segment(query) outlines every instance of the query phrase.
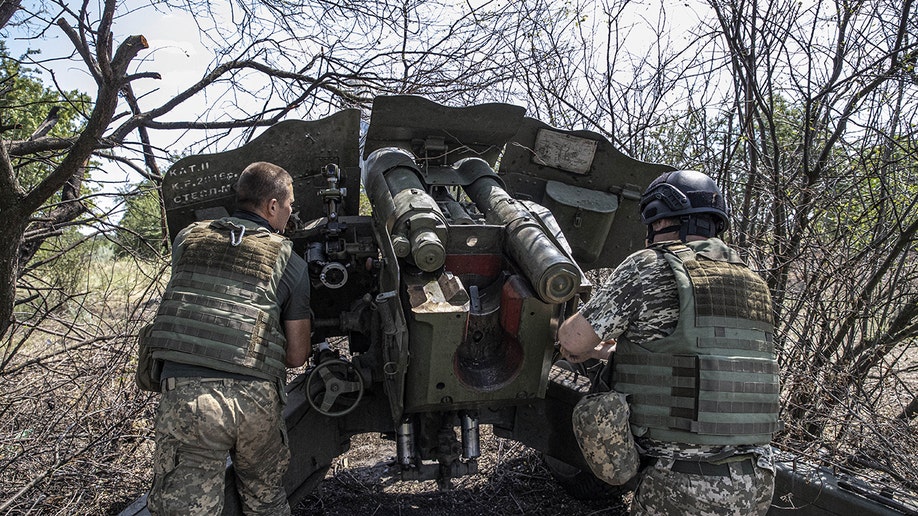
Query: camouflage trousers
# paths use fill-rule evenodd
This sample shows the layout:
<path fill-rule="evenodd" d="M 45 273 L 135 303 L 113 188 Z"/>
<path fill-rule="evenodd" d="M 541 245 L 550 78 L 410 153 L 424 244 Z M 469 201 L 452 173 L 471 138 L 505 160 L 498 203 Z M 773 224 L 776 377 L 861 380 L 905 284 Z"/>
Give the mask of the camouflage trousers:
<path fill-rule="evenodd" d="M 683 515 L 688 514 L 700 516 L 719 515 L 745 516 L 750 515 L 764 515 L 768 512 L 774 490 L 774 472 L 755 463 L 755 459 L 722 464 L 718 473 L 714 475 L 688 471 L 693 464 L 682 460 L 678 466 L 674 460 L 661 458 L 643 471 L 631 507 L 631 515 Z"/>
<path fill-rule="evenodd" d="M 224 504 L 224 482 L 227 456 L 231 457 L 235 472 L 236 485 L 245 514 L 289 515 L 290 511 L 282 481 L 290 460 L 285 424 L 281 414 L 281 401 L 275 384 L 269 381 L 251 381 L 228 379 L 176 378 L 174 389 L 164 390 L 155 419 L 156 445 L 154 460 L 154 480 L 148 499 L 148 507 L 152 515 L 220 514 Z"/>

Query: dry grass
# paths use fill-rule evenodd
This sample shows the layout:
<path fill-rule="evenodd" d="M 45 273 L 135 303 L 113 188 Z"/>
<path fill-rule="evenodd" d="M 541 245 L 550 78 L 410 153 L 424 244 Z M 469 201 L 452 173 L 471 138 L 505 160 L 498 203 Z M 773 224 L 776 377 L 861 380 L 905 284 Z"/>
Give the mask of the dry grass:
<path fill-rule="evenodd" d="M 137 264 L 132 262 L 108 261 L 85 265 L 93 273 L 85 275 L 80 290 L 86 294 L 64 297 L 58 308 L 40 317 L 27 318 L 13 329 L 0 350 L 6 366 L 0 372 L 0 514 L 103 514 L 116 512 L 150 482 L 149 468 L 152 443 L 152 416 L 156 399 L 136 388 L 133 379 L 136 356 L 134 336 L 142 322 L 151 319 L 156 304 L 146 301 L 156 296 L 162 283 L 162 264 Z"/>
<path fill-rule="evenodd" d="M 94 343 L 76 350 L 67 350 L 65 345 L 51 343 L 48 352 L 60 351 L 53 360 L 41 362 L 0 378 L 0 403 L 3 407 L 0 422 L 0 513 L 17 513 L 66 514 L 81 513 L 106 514 L 126 502 L 135 493 L 142 491 L 150 478 L 148 473 L 151 442 L 151 419 L 155 401 L 148 395 L 137 390 L 129 367 L 132 342 L 122 339 Z"/>
<path fill-rule="evenodd" d="M 162 284 L 162 266 L 143 269 L 134 264 L 118 262 L 96 266 L 93 277 L 82 285 L 89 294 L 74 298 L 39 323 L 26 322 L 2 343 L 1 358 L 11 358 L 0 373 L 0 514 L 116 514 L 147 489 L 151 480 L 152 420 L 157 397 L 138 390 L 133 382 L 135 352 L 133 336 L 142 323 L 151 319 Z M 469 516 L 476 514 L 624 514 L 625 508 L 618 500 L 582 501 L 571 498 L 555 483 L 536 452 L 512 441 L 496 438 L 484 426 L 479 474 L 455 480 L 452 490 L 440 493 L 434 482 L 398 482 L 393 468 L 394 443 L 369 434 L 354 437 L 350 451 L 336 460 L 320 490 L 294 509 L 298 515 L 373 514 L 432 514 Z M 914 348 L 903 347 L 899 361 L 887 367 L 888 373 L 869 380 L 863 389 L 852 391 L 824 417 L 834 422 L 818 440 L 781 440 L 781 446 L 839 471 L 848 471 L 897 493 L 915 493 L 918 480 L 916 422 L 895 417 L 918 391 L 918 359 Z M 814 375 L 806 370 L 787 375 L 786 391 L 813 382 Z"/>
<path fill-rule="evenodd" d="M 792 421 L 785 417 L 786 429 L 776 440 L 780 448 L 792 452 L 814 464 L 826 467 L 838 474 L 849 475 L 865 481 L 877 491 L 918 508 L 918 419 L 903 417 L 903 410 L 918 396 L 918 352 L 913 343 L 900 345 L 898 350 L 890 355 L 895 363 L 887 363 L 878 369 L 884 373 L 871 376 L 865 381 L 848 380 L 847 384 L 859 386 L 840 393 L 844 398 L 822 410 L 820 399 L 802 397 L 824 425 L 821 435 L 806 439 L 798 437 L 808 435 L 807 421 Z M 786 395 L 785 413 L 793 409 L 792 398 L 788 393 L 811 388 L 819 377 L 808 371 L 787 371 L 783 387 Z"/>
<path fill-rule="evenodd" d="M 573 514 L 616 516 L 627 514 L 627 505 L 614 496 L 592 500 L 573 499 L 555 482 L 537 452 L 519 443 L 494 436 L 486 425 L 481 434 L 482 455 L 479 459 L 479 473 L 453 480 L 452 488 L 441 492 L 434 481 L 402 482 L 398 480 L 398 467 L 394 465 L 395 444 L 372 433 L 353 437 L 350 451 L 336 459 L 319 490 L 296 507 L 293 512 L 297 516 L 349 516 L 354 514 L 384 516 L 407 515 L 471 516 L 500 515 L 550 515 Z"/>

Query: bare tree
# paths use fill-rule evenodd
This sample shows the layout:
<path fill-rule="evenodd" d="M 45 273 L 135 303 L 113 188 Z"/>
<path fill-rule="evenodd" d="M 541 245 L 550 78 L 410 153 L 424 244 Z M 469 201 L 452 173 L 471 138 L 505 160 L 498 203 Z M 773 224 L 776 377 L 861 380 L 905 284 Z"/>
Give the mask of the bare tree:
<path fill-rule="evenodd" d="M 585 126 L 603 132 L 635 157 L 706 171 L 726 187 L 735 220 L 729 236 L 768 281 L 773 292 L 785 396 L 783 444 L 803 452 L 834 450 L 832 461 L 843 462 L 863 442 L 876 443 L 869 462 L 885 474 L 915 486 L 913 454 L 896 452 L 915 449 L 915 441 L 898 425 L 914 415 L 915 336 L 918 329 L 918 279 L 915 275 L 918 220 L 916 133 L 918 24 L 913 1 L 795 2 L 713 0 L 685 5 L 678 16 L 696 20 L 687 37 L 672 40 L 675 6 L 661 4 L 659 16 L 634 17 L 636 6 L 624 0 L 573 3 L 568 25 L 541 23 L 539 65 L 551 73 L 524 75 L 529 102 L 563 126 Z M 642 34 L 651 36 L 649 45 L 636 45 Z"/>
<path fill-rule="evenodd" d="M 914 193 L 902 185 L 914 182 L 914 114 L 918 91 L 909 79 L 918 57 L 913 1 L 894 5 L 881 2 L 842 3 L 830 9 L 820 3 L 805 9 L 799 4 L 711 2 L 733 70 L 737 127 L 742 128 L 738 158 L 724 176 L 743 189 L 738 233 L 741 242 L 767 246 L 756 254 L 768 257 L 766 276 L 775 295 L 775 309 L 781 323 L 788 420 L 794 425 L 790 435 L 813 443 L 838 434 L 839 409 L 850 407 L 849 395 L 860 391 L 867 409 L 880 410 L 882 403 L 877 391 L 867 388 L 879 378 L 895 378 L 895 353 L 912 343 L 918 329 L 918 285 L 914 276 L 914 246 L 918 221 Z M 853 411 L 849 409 L 842 419 L 849 421 Z"/>
<path fill-rule="evenodd" d="M 25 53 L 21 65 L 47 71 L 48 83 L 58 89 L 60 100 L 47 105 L 46 125 L 37 124 L 26 137 L 0 141 L 0 210 L 6 223 L 0 229 L 0 282 L 0 336 L 4 336 L 0 359 L 0 447 L 16 451 L 0 456 L 0 512 L 57 507 L 56 511 L 109 512 L 113 496 L 139 490 L 148 477 L 151 406 L 132 384 L 133 339 L 138 327 L 151 316 L 166 268 L 164 262 L 121 264 L 110 260 L 76 264 L 66 272 L 81 279 L 77 290 L 60 292 L 42 273 L 44 265 L 64 262 L 77 246 L 115 238 L 116 222 L 110 214 L 134 192 L 99 191 L 97 173 L 121 169 L 159 184 L 174 154 L 219 151 L 244 143 L 261 129 L 286 118 L 316 119 L 345 107 L 366 107 L 377 94 L 413 93 L 456 104 L 511 99 L 518 60 L 497 34 L 528 32 L 517 8 L 490 1 L 457 8 L 448 2 L 397 1 L 356 2 L 192 1 L 150 2 L 111 0 L 97 4 L 54 0 L 21 9 L 3 29 L 39 47 L 47 34 L 62 34 L 74 49 L 61 56 Z M 154 95 L 163 76 L 146 54 L 157 45 L 142 35 L 118 36 L 118 21 L 139 11 L 151 16 L 180 12 L 193 17 L 214 56 L 198 79 L 165 101 Z M 68 94 L 70 75 L 54 75 L 55 64 L 62 61 L 92 77 L 95 88 L 85 109 Z M 55 106 L 65 106 L 80 112 L 79 131 L 72 137 L 53 136 Z M 53 248 L 54 237 L 75 226 L 92 232 L 71 245 Z M 39 161 L 47 165 L 49 171 L 35 184 L 22 181 L 24 166 Z M 47 489 L 75 493 L 68 501 L 50 500 L 41 494 Z M 200 112 L 188 106 L 204 95 L 210 110 Z M 95 482 L 120 486 L 112 490 L 86 489 Z M 134 281 L 127 291 L 119 286 L 122 274 Z M 28 311 L 35 315 L 17 320 L 10 316 Z M 184 137 L 181 146 L 162 143 Z M 90 501 L 83 497 L 87 491 L 99 492 Z M 97 202 L 104 195 L 110 203 Z"/>
<path fill-rule="evenodd" d="M 27 140 L 7 142 L 0 154 L 3 175 L 0 208 L 9 221 L 0 231 L 0 238 L 15 245 L 5 247 L 0 262 L 4 288 L 0 289 L 0 336 L 8 330 L 22 269 L 49 235 L 87 212 L 79 190 L 93 161 L 126 167 L 157 183 L 171 151 L 157 147 L 151 134 L 169 131 L 185 134 L 200 132 L 190 143 L 196 150 L 225 148 L 251 138 L 257 129 L 287 118 L 318 118 L 344 107 L 365 107 L 377 93 L 408 93 L 461 102 L 507 99 L 515 72 L 512 51 L 492 35 L 519 29 L 517 13 L 487 3 L 475 8 L 457 9 L 440 2 L 379 2 L 349 5 L 314 1 L 296 3 L 264 1 L 220 3 L 194 1 L 159 4 L 144 9 L 182 10 L 194 15 L 202 34 L 208 35 L 215 51 L 212 63 L 197 82 L 159 105 L 148 105 L 147 95 L 162 76 L 142 61 L 133 61 L 149 45 L 143 35 L 126 37 L 116 48 L 112 24 L 131 3 L 108 0 L 98 17 L 85 5 L 77 12 L 62 0 L 45 4 L 45 10 L 28 18 L 29 34 L 64 33 L 73 45 L 74 55 L 99 88 L 78 138 L 54 138 L 38 133 Z M 33 156 L 57 153 L 55 169 L 37 186 L 26 191 L 17 181 L 16 164 Z M 211 102 L 213 109 L 187 120 L 174 119 L 188 101 L 205 94 L 228 101 Z M 42 220 L 32 220 L 32 215 L 55 194 L 61 196 L 56 211 Z M 51 60 L 26 62 L 42 67 Z"/>
<path fill-rule="evenodd" d="M 56 300 L 42 294 L 36 252 L 66 226 L 91 226 L 104 237 L 115 224 L 85 191 L 96 170 L 121 167 L 157 183 L 174 154 L 221 151 L 244 143 L 265 127 L 287 118 L 315 119 L 346 107 L 366 108 L 376 95 L 409 93 L 456 105 L 498 100 L 526 105 L 529 114 L 564 128 L 598 130 L 635 158 L 704 170 L 726 186 L 735 221 L 729 236 L 766 278 L 774 292 L 788 429 L 780 442 L 803 453 L 833 450 L 835 463 L 869 464 L 905 485 L 916 485 L 914 432 L 902 430 L 915 418 L 915 340 L 918 323 L 916 141 L 918 92 L 915 0 L 812 1 L 700 0 L 647 8 L 646 3 L 612 0 L 450 3 L 444 0 L 373 0 L 364 2 L 247 0 L 171 0 L 143 3 L 109 0 L 98 11 L 53 0 L 37 11 L 6 16 L 22 2 L 0 2 L 0 23 L 40 46 L 43 35 L 61 33 L 72 43 L 72 61 L 97 85 L 78 137 L 51 137 L 37 124 L 28 137 L 0 144 L 0 242 L 14 243 L 0 248 L 0 332 L 8 342 L 1 367 L 7 387 L 32 370 L 44 372 L 57 357 L 86 349 L 121 357 L 120 374 L 128 371 L 126 338 L 149 313 L 147 301 L 156 295 L 163 265 L 149 267 L 144 297 L 128 301 L 121 325 L 110 324 L 114 302 L 95 313 L 93 325 L 60 313 L 66 301 L 91 311 L 84 290 Z M 134 430 L 99 423 L 89 415 L 98 410 L 148 417 L 150 411 L 128 404 L 95 402 L 104 397 L 120 400 L 133 392 L 129 381 L 114 389 L 88 381 L 96 390 L 73 393 L 67 409 L 88 426 L 71 447 L 84 454 L 60 454 L 49 448 L 24 448 L 19 459 L 0 461 L 0 491 L 15 499 L 2 508 L 41 502 L 32 494 L 57 471 L 101 448 L 141 450 Z M 118 20 L 136 9 L 153 16 L 178 12 L 192 15 L 213 57 L 198 79 L 167 100 L 154 101 L 160 74 L 145 57 L 149 44 L 142 35 L 115 37 Z M 19 446 L 26 410 L 47 423 L 44 434 L 74 437 L 64 419 L 25 396 L 0 409 L 8 445 Z M 24 185 L 16 174 L 22 165 L 38 158 L 54 165 L 41 183 Z M 46 325 L 11 320 L 15 307 L 30 304 L 48 316 Z M 45 390 L 61 388 L 61 377 L 89 377 L 80 361 L 68 361 L 82 373 L 56 367 Z M 56 57 L 26 55 L 23 64 L 49 69 Z M 48 353 L 22 352 L 40 336 L 50 343 Z M 205 94 L 211 109 L 202 113 L 184 109 Z M 79 440 L 95 433 L 105 436 L 94 442 Z M 63 95 L 65 78 L 52 76 Z M 56 122 L 49 105 L 47 125 Z"/>

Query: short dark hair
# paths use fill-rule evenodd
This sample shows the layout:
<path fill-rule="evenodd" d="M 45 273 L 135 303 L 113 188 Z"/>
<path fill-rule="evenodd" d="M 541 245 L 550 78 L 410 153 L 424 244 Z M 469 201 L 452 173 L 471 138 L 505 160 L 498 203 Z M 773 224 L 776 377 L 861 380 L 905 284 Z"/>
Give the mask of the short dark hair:
<path fill-rule="evenodd" d="M 276 198 L 280 201 L 285 201 L 289 195 L 289 187 L 292 183 L 292 177 L 284 168 L 268 162 L 254 162 L 246 167 L 240 175 L 234 187 L 237 205 L 241 208 L 248 209 L 260 207 L 264 203 Z"/>

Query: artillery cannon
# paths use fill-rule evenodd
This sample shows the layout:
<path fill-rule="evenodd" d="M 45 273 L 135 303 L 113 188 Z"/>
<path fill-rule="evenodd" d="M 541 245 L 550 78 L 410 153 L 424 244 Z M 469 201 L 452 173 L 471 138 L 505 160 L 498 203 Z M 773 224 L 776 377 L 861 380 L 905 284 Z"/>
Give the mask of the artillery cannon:
<path fill-rule="evenodd" d="M 592 477 L 574 440 L 570 424 L 572 406 L 590 389 L 590 380 L 559 363 L 554 336 L 559 323 L 589 297 L 592 287 L 584 271 L 614 266 L 645 242 L 636 204 L 648 183 L 671 166 L 639 162 L 617 151 L 605 137 L 589 131 L 562 131 L 525 116 L 524 108 L 500 103 L 452 109 L 414 96 L 377 97 L 364 134 L 359 110 L 345 110 L 318 121 L 287 121 L 276 124 L 248 144 L 223 153 L 189 156 L 175 163 L 163 179 L 163 195 L 171 236 L 192 222 L 228 216 L 233 210 L 232 185 L 246 164 L 267 160 L 285 168 L 293 177 L 296 206 L 285 234 L 308 263 L 312 288 L 314 355 L 309 369 L 289 384 L 285 413 L 292 459 L 284 483 L 292 506 L 317 488 L 335 458 L 348 450 L 350 437 L 371 431 L 391 437 L 402 480 L 434 480 L 446 488 L 452 478 L 477 472 L 480 425 L 492 425 L 495 435 L 517 440 L 543 453 L 553 467 L 575 472 L 576 481 Z M 241 512 L 228 469 L 225 514 Z M 360 215 L 361 192 L 365 192 L 372 215 Z M 121 514 L 143 512 L 142 499 Z"/>

